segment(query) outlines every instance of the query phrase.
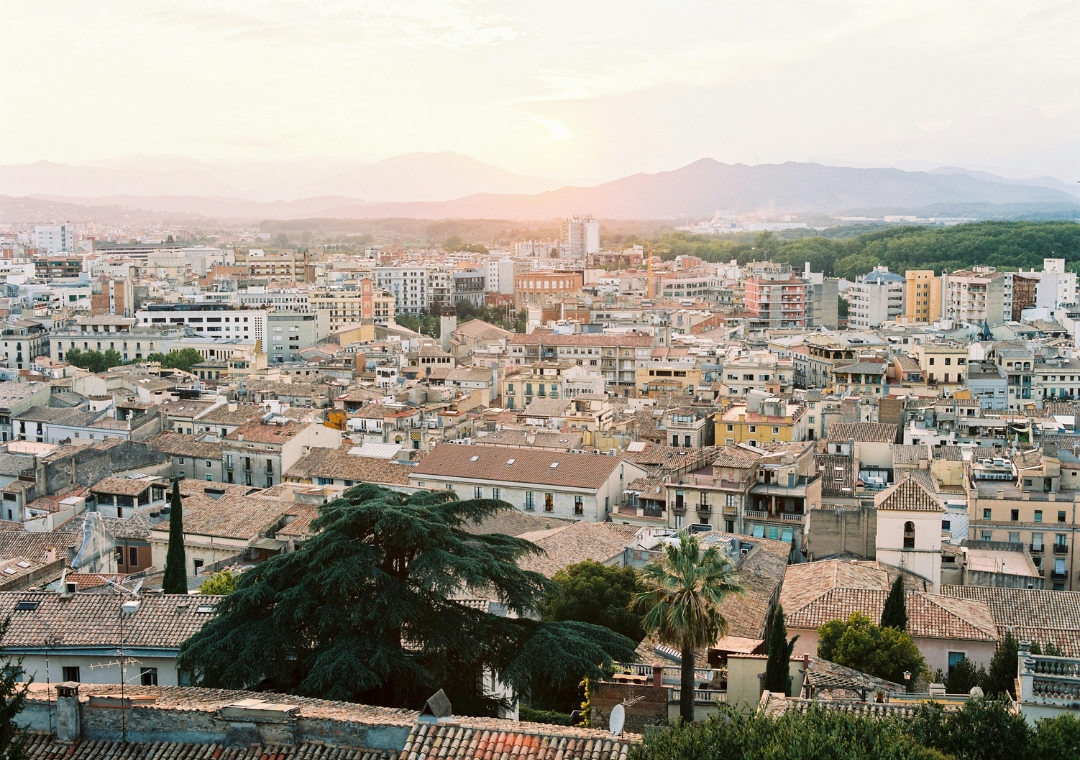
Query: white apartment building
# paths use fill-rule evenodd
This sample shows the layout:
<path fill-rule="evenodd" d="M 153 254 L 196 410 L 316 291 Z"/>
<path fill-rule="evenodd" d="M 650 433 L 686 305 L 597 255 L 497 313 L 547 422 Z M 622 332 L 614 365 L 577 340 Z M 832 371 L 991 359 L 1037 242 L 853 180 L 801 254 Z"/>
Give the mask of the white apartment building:
<path fill-rule="evenodd" d="M 74 226 L 68 223 L 59 225 L 41 225 L 35 227 L 34 240 L 39 253 L 51 256 L 67 253 L 74 252 L 75 248 L 74 241 Z"/>
<path fill-rule="evenodd" d="M 1056 309 L 1077 304 L 1077 273 L 1065 272 L 1065 259 L 1054 259 L 1046 258 L 1036 286 L 1036 306 L 1041 308 Z"/>
<path fill-rule="evenodd" d="M 485 287 L 486 292 L 493 293 L 512 294 L 514 290 L 515 261 L 509 257 L 489 259 L 485 265 L 486 282 Z"/>
<path fill-rule="evenodd" d="M 1011 273 L 998 273 L 994 267 L 975 267 L 971 270 L 963 270 L 945 274 L 945 294 L 944 315 L 948 319 L 975 324 L 987 324 L 992 327 L 1012 319 L 1012 294 L 1013 282 Z"/>
<path fill-rule="evenodd" d="M 795 371 L 793 358 L 782 358 L 767 350 L 759 350 L 744 352 L 734 349 L 723 358 L 723 382 L 730 396 L 745 396 L 749 390 L 771 388 L 774 394 L 789 394 L 793 392 Z"/>
<path fill-rule="evenodd" d="M 600 234 L 599 221 L 590 216 L 576 216 L 564 221 L 562 227 L 562 242 L 569 247 L 569 257 L 574 258 L 583 258 L 589 254 L 600 252 Z"/>
<path fill-rule="evenodd" d="M 378 288 L 389 292 L 395 297 L 397 314 L 406 314 L 415 315 L 429 310 L 432 302 L 432 282 L 430 282 L 432 270 L 426 267 L 406 267 L 379 267 L 375 269 L 376 284 Z M 449 280 L 445 286 L 449 294 Z"/>
<path fill-rule="evenodd" d="M 855 283 L 846 291 L 850 307 L 849 325 L 857 329 L 875 329 L 885 322 L 899 319 L 904 312 L 904 301 L 906 286 L 906 278 L 890 272 L 886 266 L 876 266 L 871 273 L 858 276 Z"/>
<path fill-rule="evenodd" d="M 136 313 L 137 324 L 141 326 L 172 326 L 181 325 L 191 328 L 196 335 L 216 338 L 247 339 L 259 341 L 265 350 L 267 311 L 262 309 L 239 309 L 224 305 L 186 304 L 154 304 Z"/>

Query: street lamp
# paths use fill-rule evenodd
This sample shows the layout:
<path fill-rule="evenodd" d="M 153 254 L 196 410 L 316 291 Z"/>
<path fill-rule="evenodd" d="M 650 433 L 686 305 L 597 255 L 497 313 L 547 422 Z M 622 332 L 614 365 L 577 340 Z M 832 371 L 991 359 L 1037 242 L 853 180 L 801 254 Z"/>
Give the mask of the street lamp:
<path fill-rule="evenodd" d="M 905 682 L 905 688 L 906 692 L 910 693 L 911 689 L 911 679 L 912 675 L 910 671 L 904 671 L 903 675 Z"/>

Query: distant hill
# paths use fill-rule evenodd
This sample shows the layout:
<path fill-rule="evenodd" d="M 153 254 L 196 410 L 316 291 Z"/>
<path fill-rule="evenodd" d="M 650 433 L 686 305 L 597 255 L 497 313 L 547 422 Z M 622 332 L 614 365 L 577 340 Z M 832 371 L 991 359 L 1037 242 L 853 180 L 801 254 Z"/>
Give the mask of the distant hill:
<path fill-rule="evenodd" d="M 528 194 L 557 188 L 560 183 L 513 173 L 464 155 L 450 152 L 437 153 L 411 153 L 390 158 L 373 164 L 348 171 L 331 178 L 312 184 L 308 189 L 313 194 L 339 196 L 386 202 L 443 201 L 480 193 L 511 194 Z"/>
<path fill-rule="evenodd" d="M 457 154 L 410 154 L 344 173 L 313 185 L 310 197 L 289 201 L 262 202 L 240 198 L 238 193 L 205 191 L 217 179 L 201 176 L 199 167 L 165 170 L 137 169 L 148 187 L 174 171 L 179 181 L 205 183 L 204 192 L 36 192 L 20 195 L 7 189 L 8 177 L 31 176 L 21 167 L 0 168 L 0 193 L 19 197 L 5 201 L 3 208 L 17 210 L 21 217 L 34 213 L 32 196 L 47 203 L 120 207 L 155 213 L 242 220 L 317 218 L 360 219 L 386 218 L 548 220 L 585 212 L 604 219 L 643 220 L 702 218 L 724 209 L 771 216 L 841 213 L 851 210 L 938 208 L 1007 203 L 1011 209 L 1053 205 L 1056 219 L 1078 204 L 1076 197 L 1057 187 L 1026 184 L 989 175 L 989 179 L 964 170 L 945 169 L 938 172 L 910 172 L 897 169 L 832 167 L 813 163 L 793 163 L 748 166 L 703 159 L 674 171 L 634 175 L 592 187 L 567 187 L 535 193 L 477 192 L 452 199 L 376 202 L 357 200 L 358 195 L 376 191 L 405 198 L 422 191 L 429 197 L 454 194 L 480 185 L 509 187 L 546 182 L 511 173 Z M 39 174 L 69 178 L 79 188 L 93 184 L 86 174 L 59 169 L 52 163 Z"/>
<path fill-rule="evenodd" d="M 937 174 L 889 169 L 846 168 L 794 162 L 754 166 L 724 164 L 711 159 L 703 159 L 679 169 L 655 174 L 637 174 L 593 187 L 569 187 L 532 195 L 504 195 L 480 194 L 441 203 L 372 204 L 345 210 L 344 216 L 353 218 L 380 217 L 546 219 L 584 213 L 612 219 L 647 219 L 703 217 L 719 209 L 732 209 L 737 213 L 824 213 L 852 208 L 909 208 L 945 203 L 1074 203 L 1076 198 L 1058 189 L 990 181 L 963 174 Z"/>

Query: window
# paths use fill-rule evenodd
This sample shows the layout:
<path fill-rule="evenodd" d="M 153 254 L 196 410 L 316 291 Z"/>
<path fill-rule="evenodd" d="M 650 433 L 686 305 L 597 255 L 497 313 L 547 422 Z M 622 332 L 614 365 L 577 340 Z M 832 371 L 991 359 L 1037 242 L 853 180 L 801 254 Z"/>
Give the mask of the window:
<path fill-rule="evenodd" d="M 198 559 L 193 560 L 193 565 L 194 571 L 193 575 L 199 575 L 201 570 L 204 565 L 204 560 Z"/>
<path fill-rule="evenodd" d="M 474 488 L 474 499 L 482 499 L 483 496 L 482 491 L 482 487 L 478 486 Z"/>
<path fill-rule="evenodd" d="M 140 673 L 140 677 L 141 685 L 146 686 L 158 686 L 158 677 L 157 668 L 141 668 Z"/>
<path fill-rule="evenodd" d="M 584 511 L 583 502 L 583 497 L 580 495 L 575 495 L 574 500 L 574 515 L 583 515 Z"/>
<path fill-rule="evenodd" d="M 915 527 L 913 522 L 909 521 L 905 523 L 903 541 L 904 549 L 915 549 Z"/>
<path fill-rule="evenodd" d="M 1020 543 L 1020 532 L 1008 532 L 1008 541 L 1011 543 Z"/>
<path fill-rule="evenodd" d="M 1042 533 L 1033 533 L 1031 541 L 1031 550 L 1034 552 L 1043 552 L 1043 539 L 1044 537 Z"/>
<path fill-rule="evenodd" d="M 750 425 L 749 428 L 749 432 L 752 433 L 756 433 L 756 425 Z"/>
<path fill-rule="evenodd" d="M 733 494 L 728 494 L 726 497 L 726 505 L 729 507 L 733 507 L 737 506 L 737 496 Z"/>
<path fill-rule="evenodd" d="M 733 424 L 727 424 L 726 429 L 729 432 L 733 432 Z"/>
<path fill-rule="evenodd" d="M 983 508 L 983 520 L 992 520 L 992 510 L 988 508 Z"/>
<path fill-rule="evenodd" d="M 62 669 L 62 677 L 65 682 L 81 682 L 80 669 L 78 666 L 64 666 Z"/>
<path fill-rule="evenodd" d="M 530 491 L 525 491 L 525 510 L 531 511 L 535 509 L 534 498 L 534 492 Z"/>
<path fill-rule="evenodd" d="M 554 494 L 548 491 L 545 495 L 545 502 L 544 506 L 545 512 L 554 512 Z"/>
<path fill-rule="evenodd" d="M 134 566 L 138 565 L 138 547 L 129 547 L 129 565 Z"/>
<path fill-rule="evenodd" d="M 778 426 L 774 426 L 772 429 L 772 433 L 775 435 L 779 434 L 779 428 Z"/>
<path fill-rule="evenodd" d="M 942 523 L 942 529 L 943 531 L 947 531 L 951 530 L 951 521 L 949 520 L 943 520 Z"/>
<path fill-rule="evenodd" d="M 492 499 L 496 500 L 500 500 L 501 496 L 501 492 L 499 488 L 492 488 Z"/>
<path fill-rule="evenodd" d="M 1011 512 L 1010 517 L 1011 521 L 1015 522 L 1019 521 L 1019 510 L 1014 508 Z"/>
<path fill-rule="evenodd" d="M 177 463 L 181 465 L 185 464 L 185 460 L 183 457 L 179 457 L 177 461 L 179 462 Z"/>
<path fill-rule="evenodd" d="M 992 541 L 992 531 L 981 531 L 981 541 Z"/>
<path fill-rule="evenodd" d="M 1043 514 L 1042 510 L 1034 510 L 1034 522 L 1039 523 L 1043 522 L 1042 521 Z"/>
<path fill-rule="evenodd" d="M 453 484 L 449 483 L 446 483 L 445 486 L 446 489 L 451 490 L 453 489 Z"/>
<path fill-rule="evenodd" d="M 1024 478 L 1023 481 L 1023 486 L 1027 487 L 1031 487 L 1032 485 L 1032 479 L 1030 478 Z"/>
<path fill-rule="evenodd" d="M 1057 523 L 1066 523 L 1066 511 L 1058 511 L 1057 516 Z"/>
<path fill-rule="evenodd" d="M 950 674 L 954 666 L 966 659 L 965 653 L 961 652 L 948 651 L 948 669 Z"/>

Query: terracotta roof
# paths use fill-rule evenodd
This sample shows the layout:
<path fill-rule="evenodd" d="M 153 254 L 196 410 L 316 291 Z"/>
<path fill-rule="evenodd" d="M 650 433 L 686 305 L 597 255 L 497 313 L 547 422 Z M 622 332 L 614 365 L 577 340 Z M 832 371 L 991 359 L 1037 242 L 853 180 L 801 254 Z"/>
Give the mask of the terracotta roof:
<path fill-rule="evenodd" d="M 589 346 L 650 347 L 654 344 L 652 336 L 641 334 L 624 334 L 611 335 L 603 334 L 599 335 L 587 334 L 556 334 L 549 332 L 535 331 L 529 334 L 514 334 L 509 339 L 508 344 L 512 346 L 519 345 L 576 346 Z"/>
<path fill-rule="evenodd" d="M 745 449 L 734 446 L 727 446 L 716 452 L 713 462 L 714 466 L 721 467 L 741 468 L 745 469 L 753 466 L 759 462 L 763 455 Z"/>
<path fill-rule="evenodd" d="M 566 566 L 587 560 L 592 560 L 605 564 L 616 556 L 620 557 L 629 539 L 599 524 L 582 521 L 546 530 L 520 534 L 520 538 L 531 541 L 542 549 L 544 553 L 540 555 L 530 555 L 520 560 L 519 565 L 524 569 L 542 573 L 549 578 Z"/>
<path fill-rule="evenodd" d="M 226 436 L 224 440 L 232 442 L 277 444 L 285 443 L 312 423 L 299 423 L 292 419 L 285 417 L 287 421 L 282 424 L 266 424 L 259 420 L 250 421 L 240 426 Z"/>
<path fill-rule="evenodd" d="M 746 591 L 741 595 L 730 595 L 721 602 L 720 611 L 729 624 L 729 635 L 753 639 L 764 639 L 765 629 L 772 611 L 772 600 L 783 581 L 791 547 L 788 543 L 763 539 L 753 539 L 755 546 L 737 565 L 735 575 L 738 582 Z"/>
<path fill-rule="evenodd" d="M 893 460 L 894 464 L 918 464 L 920 461 L 929 459 L 929 453 L 926 445 L 893 445 Z"/>
<path fill-rule="evenodd" d="M 616 737 L 605 731 L 543 724 L 497 722 L 490 725 L 485 721 L 467 718 L 455 718 L 464 725 L 417 724 L 411 733 L 397 760 L 626 760 L 635 737 L 631 735 Z"/>
<path fill-rule="evenodd" d="M 944 508 L 932 492 L 927 489 L 918 479 L 906 478 L 882 492 L 875 497 L 876 508 L 880 511 L 910 511 L 943 512 Z"/>
<path fill-rule="evenodd" d="M 581 448 L 582 434 L 573 430 L 565 432 L 550 430 L 510 430 L 504 429 L 476 439 L 478 445 L 521 446 L 566 450 Z"/>
<path fill-rule="evenodd" d="M 227 495 L 218 500 L 201 497 L 189 497 L 184 499 L 184 531 L 188 534 L 240 539 L 251 539 L 269 532 L 291 511 L 292 505 L 286 502 L 249 496 L 243 497 Z M 168 532 L 168 522 L 154 526 L 154 530 Z"/>
<path fill-rule="evenodd" d="M 1001 636 L 1010 630 L 1016 639 L 1039 642 L 1043 646 L 1052 642 L 1069 657 L 1080 657 L 1080 592 L 1028 589 L 942 585 L 941 590 L 943 595 L 986 603 Z"/>
<path fill-rule="evenodd" d="M 200 440 L 200 436 L 164 431 L 149 438 L 146 442 L 163 453 L 175 456 L 188 456 L 198 459 L 221 459 L 221 441 L 206 441 Z"/>
<path fill-rule="evenodd" d="M 508 510 L 497 513 L 486 518 L 481 522 L 463 526 L 464 531 L 475 534 L 501 534 L 511 536 L 519 536 L 528 533 L 566 526 L 569 521 L 565 519 L 531 514 Z"/>
<path fill-rule="evenodd" d="M 579 488 L 597 489 L 609 478 L 622 461 L 620 457 L 586 454 L 572 454 L 564 452 L 527 448 L 504 449 L 448 444 L 440 444 L 413 470 L 412 477 L 454 477 L 496 482 L 511 482 Z"/>
<path fill-rule="evenodd" d="M 907 631 L 915 638 L 956 639 L 986 641 L 998 641 L 997 629 L 985 603 L 919 592 L 907 592 L 906 607 L 909 620 Z M 875 621 L 880 619 L 888 591 L 853 588 L 834 588 L 804 606 L 789 610 L 785 604 L 788 628 L 815 629 L 832 620 L 845 620 L 856 612 L 862 612 Z"/>
<path fill-rule="evenodd" d="M 815 456 L 815 462 L 821 478 L 822 496 L 836 498 L 855 498 L 854 462 L 852 456 L 819 454 Z"/>
<path fill-rule="evenodd" d="M 381 484 L 408 485 L 410 473 L 414 471 L 415 467 L 385 459 L 355 456 L 341 449 L 313 448 L 307 456 L 301 458 L 284 474 L 291 479 L 332 478 L 360 482 L 368 482 Z"/>
<path fill-rule="evenodd" d="M 834 423 L 828 429 L 828 441 L 841 442 L 852 440 L 859 442 L 869 442 L 896 443 L 898 425 L 889 423 Z"/>
<path fill-rule="evenodd" d="M 209 425 L 241 425 L 266 413 L 262 406 L 254 404 L 238 404 L 236 409 L 230 411 L 228 404 L 222 404 L 208 412 L 198 419 L 198 423 Z"/>
<path fill-rule="evenodd" d="M 316 505 L 302 504 L 293 504 L 289 511 L 295 518 L 284 527 L 277 531 L 277 537 L 288 536 L 298 538 L 302 540 L 308 538 L 314 534 L 310 524 L 319 514 L 319 509 Z"/>
<path fill-rule="evenodd" d="M 276 760 L 297 760 L 325 756 L 326 746 L 322 743 L 303 743 L 299 745 L 255 745 L 222 747 L 212 743 L 190 743 L 158 742 L 148 743 L 95 740 L 70 744 L 57 741 L 52 734 L 32 733 L 27 745 L 28 755 L 36 760 L 98 760 L 102 758 L 122 757 L 136 760 L 265 760 L 270 757 Z M 397 757 L 395 752 L 385 750 L 343 749 L 333 750 L 335 759 L 344 760 L 390 760 Z"/>
<path fill-rule="evenodd" d="M 137 496 L 154 485 L 164 487 L 168 485 L 168 481 L 161 478 L 134 479 L 114 477 L 110 476 L 102 479 L 89 490 L 93 493 L 101 493 L 132 496 Z"/>
<path fill-rule="evenodd" d="M 80 546 L 83 538 L 79 532 L 58 531 L 43 533 L 5 530 L 0 532 L 0 558 L 24 557 L 32 561 L 43 562 L 46 554 L 50 549 L 56 550 L 57 558 L 66 558 L 68 547 Z"/>
<path fill-rule="evenodd" d="M 128 599 L 118 594 L 89 593 L 66 596 L 42 592 L 0 592 L 0 619 L 10 618 L 9 628 L 0 642 L 4 647 L 43 647 L 49 638 L 51 647 L 100 646 L 116 647 L 116 624 L 121 604 Z M 177 648 L 213 617 L 213 607 L 221 597 L 153 594 L 143 596 L 135 613 L 125 616 L 125 646 Z M 35 609 L 15 609 L 20 602 L 38 603 Z"/>

